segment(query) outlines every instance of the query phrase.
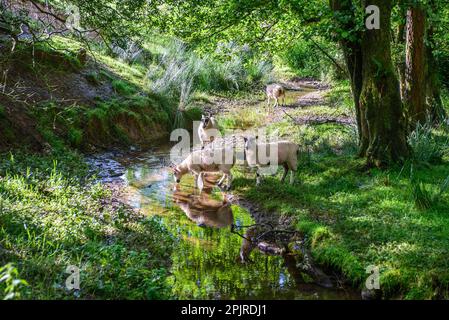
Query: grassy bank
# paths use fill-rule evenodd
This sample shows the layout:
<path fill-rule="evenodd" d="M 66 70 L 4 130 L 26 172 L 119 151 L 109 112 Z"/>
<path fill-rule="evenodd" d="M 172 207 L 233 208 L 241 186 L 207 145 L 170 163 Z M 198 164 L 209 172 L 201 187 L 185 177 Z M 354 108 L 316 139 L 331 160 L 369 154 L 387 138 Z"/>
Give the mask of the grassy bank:
<path fill-rule="evenodd" d="M 91 48 L 74 40 L 55 36 L 51 40 L 31 46 L 25 43 L 8 50 L 7 43 L 0 43 L 0 68 L 5 71 L 5 90 L 0 96 L 0 297 L 34 299 L 154 299 L 171 298 L 166 280 L 172 250 L 173 240 L 156 218 L 146 218 L 116 201 L 117 195 L 106 186 L 94 182 L 80 152 L 95 152 L 116 147 L 125 148 L 138 145 L 145 147 L 167 141 L 170 130 L 180 127 L 191 129 L 193 120 L 201 119 L 200 105 L 208 101 L 206 92 L 217 91 L 233 94 L 259 86 L 271 73 L 271 64 L 243 59 L 237 54 L 227 62 L 218 62 L 209 57 L 201 58 L 180 43 L 166 40 L 159 43 L 145 42 L 133 59 L 124 58 L 124 53 L 109 52 L 91 42 Z M 81 275 L 81 290 L 73 292 L 65 288 L 67 266 L 79 267 Z M 25 153 L 20 150 L 31 149 L 39 153 Z"/>
<path fill-rule="evenodd" d="M 366 169 L 364 161 L 356 157 L 356 137 L 354 129 L 350 126 L 331 122 L 297 125 L 285 116 L 283 121 L 268 126 L 272 130 L 278 129 L 281 135 L 300 144 L 302 148 L 296 184 L 292 186 L 279 183 L 280 173 L 275 177 L 266 177 L 260 188 L 255 186 L 255 177 L 237 171 L 234 187 L 237 193 L 271 211 L 276 211 L 296 218 L 296 226 L 305 236 L 314 258 L 319 262 L 340 271 L 356 286 L 363 287 L 367 277 L 366 268 L 371 265 L 379 267 L 382 295 L 386 298 L 449 298 L 449 272 L 449 218 L 448 214 L 449 200 L 448 184 L 449 178 L 448 128 L 444 126 L 421 132 L 418 137 L 410 138 L 415 150 L 414 158 L 405 164 L 388 170 Z M 350 112 L 350 96 L 347 85 L 341 84 L 328 93 L 328 105 L 294 109 L 287 111 L 296 118 L 314 115 L 326 116 L 327 118 L 344 117 Z"/>
<path fill-rule="evenodd" d="M 2 271 L 0 278 L 7 274 L 12 281 L 0 282 L 0 297 L 5 296 L 4 292 L 5 288 L 25 299 L 160 299 L 169 297 L 169 292 L 166 287 L 166 279 L 171 251 L 174 241 L 166 230 L 161 227 L 157 219 L 144 217 L 114 200 L 115 196 L 112 192 L 89 177 L 88 170 L 80 155 L 66 150 L 65 154 L 59 154 L 44 156 L 20 154 L 1 154 L 0 159 L 0 266 L 10 263 L 14 266 Z M 66 290 L 65 283 L 67 277 L 66 268 L 72 265 L 80 269 L 80 291 Z M 14 287 L 12 279 L 24 279 L 28 284 L 18 283 Z"/>
<path fill-rule="evenodd" d="M 147 74 L 147 60 L 133 63 L 104 53 L 99 48 L 86 52 L 85 45 L 67 38 L 55 37 L 48 43 L 44 42 L 32 47 L 26 44 L 17 45 L 12 53 L 2 48 L 0 63 L 0 67 L 7 75 L 6 90 L 0 94 L 0 150 L 6 151 L 13 147 L 24 146 L 17 141 L 23 141 L 37 149 L 46 143 L 58 150 L 65 146 L 85 151 L 118 146 L 140 145 L 146 146 L 168 136 L 177 118 L 181 117 L 183 121 L 178 124 L 182 126 L 200 118 L 199 110 L 192 104 L 179 111 L 178 106 L 169 93 L 151 91 Z"/>

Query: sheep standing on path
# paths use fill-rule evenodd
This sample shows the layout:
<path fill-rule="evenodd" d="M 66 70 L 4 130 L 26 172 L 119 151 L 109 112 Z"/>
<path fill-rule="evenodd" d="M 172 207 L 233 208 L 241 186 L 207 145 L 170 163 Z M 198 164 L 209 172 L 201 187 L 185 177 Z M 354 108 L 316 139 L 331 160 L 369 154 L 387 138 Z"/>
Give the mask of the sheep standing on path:
<path fill-rule="evenodd" d="M 290 184 L 293 184 L 294 180 L 294 176 L 297 170 L 298 161 L 299 145 L 288 141 L 281 141 L 269 143 L 258 143 L 258 136 L 254 137 L 244 137 L 245 145 L 244 149 L 246 160 L 249 166 L 257 166 L 257 170 L 256 177 L 257 175 L 256 184 L 260 185 L 260 177 L 259 168 L 273 165 L 273 163 L 261 163 L 260 159 L 259 159 L 261 152 L 269 158 L 271 157 L 270 150 L 277 150 L 277 166 L 284 166 L 284 173 L 281 182 L 284 182 L 289 169 L 291 171 L 290 180 Z"/>
<path fill-rule="evenodd" d="M 279 104 L 279 99 L 282 98 L 282 105 L 285 105 L 285 90 L 281 85 L 277 84 L 269 84 L 271 85 L 267 85 L 266 90 L 267 98 L 268 98 L 267 102 L 267 106 L 269 106 L 270 100 L 272 97 L 275 101 L 275 105 L 273 107 L 273 108 L 277 107 Z"/>

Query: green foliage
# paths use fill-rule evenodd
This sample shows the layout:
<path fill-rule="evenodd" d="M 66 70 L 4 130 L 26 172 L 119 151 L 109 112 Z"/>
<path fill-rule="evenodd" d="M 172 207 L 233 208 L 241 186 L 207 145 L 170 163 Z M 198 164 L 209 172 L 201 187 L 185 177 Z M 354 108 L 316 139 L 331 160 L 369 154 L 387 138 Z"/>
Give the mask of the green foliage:
<path fill-rule="evenodd" d="M 431 122 L 429 121 L 424 124 L 419 123 L 413 132 L 408 136 L 408 141 L 413 151 L 413 159 L 416 163 L 427 164 L 431 164 L 441 162 L 444 155 L 447 151 L 449 147 L 449 138 L 447 137 L 437 135 L 433 126 Z"/>
<path fill-rule="evenodd" d="M 318 79 L 336 79 L 341 78 L 341 71 L 336 69 L 335 65 L 330 61 L 328 57 L 324 56 L 322 52 L 316 47 L 318 46 L 324 50 L 343 66 L 345 64 L 341 61 L 341 57 L 335 44 L 324 40 L 321 40 L 317 42 L 312 42 L 312 40 L 306 40 L 302 39 L 297 41 L 290 47 L 281 54 L 283 60 L 298 76 L 305 77 L 310 77 Z"/>
<path fill-rule="evenodd" d="M 426 185 L 423 181 L 415 177 L 413 171 L 413 167 L 411 167 L 411 176 L 410 178 L 411 186 L 410 190 L 417 208 L 423 210 L 427 210 L 432 208 L 436 208 L 440 201 L 442 201 L 444 193 L 449 189 L 449 176 L 443 181 L 439 185 L 431 184 Z"/>
<path fill-rule="evenodd" d="M 204 91 L 213 90 L 223 91 L 230 90 L 244 90 L 249 87 L 268 82 L 271 75 L 272 67 L 269 62 L 253 60 L 251 50 L 247 47 L 240 47 L 233 43 L 223 44 L 220 50 L 225 52 L 220 54 L 220 61 L 209 55 L 201 57 L 192 51 L 186 48 L 185 44 L 179 41 L 171 41 L 164 46 L 163 52 L 159 59 L 159 65 L 150 67 L 148 74 L 149 79 L 153 81 L 151 85 L 152 90 L 156 92 L 168 92 L 175 93 L 177 96 L 188 95 L 181 92 L 183 87 L 188 94 L 193 90 L 200 90 Z"/>
<path fill-rule="evenodd" d="M 136 92 L 132 85 L 131 86 L 128 82 L 121 80 L 116 80 L 112 81 L 112 86 L 116 93 L 123 96 L 129 96 L 135 93 Z"/>
<path fill-rule="evenodd" d="M 147 73 L 150 91 L 168 102 L 172 114 L 171 118 L 172 128 L 185 126 L 186 121 L 184 112 L 194 103 L 195 92 L 248 90 L 268 82 L 271 77 L 272 65 L 264 61 L 250 60 L 251 54 L 232 44 L 226 47 L 228 51 L 220 55 L 225 61 L 218 61 L 207 55 L 202 58 L 191 50 L 186 48 L 185 44 L 176 40 L 169 40 L 162 48 L 162 52 L 159 57 L 159 63 L 150 66 Z"/>
<path fill-rule="evenodd" d="M 99 74 L 97 72 L 91 71 L 93 72 L 90 72 L 85 76 L 88 82 L 91 84 L 96 86 L 100 84 L 101 82 Z"/>
<path fill-rule="evenodd" d="M 19 278 L 19 273 L 17 269 L 13 264 L 9 263 L 4 266 L 0 268 L 0 290 L 3 286 L 5 295 L 4 300 L 20 299 L 21 295 L 21 291 L 24 289 L 22 288 L 29 285 L 25 280 Z"/>
<path fill-rule="evenodd" d="M 110 191 L 90 178 L 88 168 L 81 156 L 68 151 L 63 154 L 48 156 L 21 154 L 2 155 L 0 163 L 0 245 L 2 249 L 0 256 L 0 264 L 11 263 L 20 264 L 20 275 L 28 280 L 29 286 L 20 291 L 20 298 L 29 299 L 73 299 L 78 298 L 101 299 L 156 299 L 167 298 L 169 293 L 165 284 L 170 253 L 173 246 L 173 240 L 155 219 L 142 216 L 123 205 L 112 205 Z M 81 289 L 78 293 L 65 290 L 65 270 L 68 265 L 79 266 L 81 274 Z M 12 268 L 8 270 L 15 282 L 7 282 L 9 288 L 17 282 L 18 277 Z M 14 293 L 18 292 L 19 287 L 15 286 Z"/>
<path fill-rule="evenodd" d="M 280 183 L 281 171 L 274 177 L 265 177 L 261 185 L 255 188 L 254 174 L 237 169 L 233 171 L 235 192 L 265 209 L 295 218 L 297 229 L 303 233 L 316 261 L 341 271 L 349 281 L 362 287 L 367 276 L 365 268 L 370 265 L 379 266 L 381 273 L 381 286 L 384 297 L 422 298 L 448 297 L 447 285 L 449 277 L 445 255 L 449 233 L 447 211 L 449 204 L 448 186 L 449 182 L 449 156 L 445 152 L 440 160 L 431 166 L 414 165 L 413 180 L 406 173 L 410 165 L 382 170 L 367 170 L 364 161 L 356 157 L 357 147 L 357 135 L 346 126 L 332 124 L 296 125 L 289 121 L 280 121 L 269 126 L 270 131 L 277 130 L 282 137 L 300 143 L 301 151 L 296 183 L 292 186 Z M 331 105 L 302 110 L 288 110 L 292 116 L 299 117 L 306 115 L 341 115 L 349 112 L 343 100 L 336 97 L 348 94 L 346 85 L 342 84 L 330 93 Z M 443 128 L 434 128 L 433 132 L 439 144 L 447 138 L 448 134 Z"/>
<path fill-rule="evenodd" d="M 244 107 L 239 107 L 232 110 L 225 115 L 220 115 L 218 118 L 218 122 L 220 130 L 224 133 L 226 129 L 227 130 L 241 129 L 244 130 L 251 128 L 256 128 L 262 126 L 266 117 L 269 114 L 262 108 L 253 108 L 249 106 L 242 106 Z"/>
<path fill-rule="evenodd" d="M 68 139 L 72 146 L 77 147 L 81 146 L 83 138 L 83 131 L 79 129 L 75 128 L 70 128 L 68 132 Z"/>

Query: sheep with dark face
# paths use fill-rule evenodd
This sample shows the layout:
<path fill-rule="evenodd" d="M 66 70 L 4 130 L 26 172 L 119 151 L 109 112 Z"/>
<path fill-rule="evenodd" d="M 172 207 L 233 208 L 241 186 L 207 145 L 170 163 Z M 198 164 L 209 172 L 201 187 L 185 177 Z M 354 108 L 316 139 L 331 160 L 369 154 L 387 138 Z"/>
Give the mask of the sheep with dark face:
<path fill-rule="evenodd" d="M 201 145 L 204 149 L 205 143 L 211 143 L 215 140 L 215 136 L 218 132 L 218 127 L 215 118 L 212 116 L 208 116 L 202 115 L 201 123 L 200 124 L 198 128 L 198 134 L 201 144 Z"/>
<path fill-rule="evenodd" d="M 298 161 L 299 145 L 288 141 L 281 141 L 269 143 L 259 143 L 257 135 L 256 137 L 244 137 L 245 144 L 244 151 L 246 160 L 249 166 L 253 167 L 257 167 L 256 180 L 258 186 L 260 183 L 260 174 L 259 169 L 262 167 L 267 167 L 275 164 L 269 162 L 265 163 L 260 159 L 260 155 L 265 154 L 268 160 L 272 156 L 277 156 L 277 165 L 284 167 L 284 173 L 281 181 L 284 182 L 289 169 L 291 171 L 290 184 L 293 184 L 295 173 L 297 170 Z M 271 155 L 271 150 L 275 150 L 276 155 Z"/>

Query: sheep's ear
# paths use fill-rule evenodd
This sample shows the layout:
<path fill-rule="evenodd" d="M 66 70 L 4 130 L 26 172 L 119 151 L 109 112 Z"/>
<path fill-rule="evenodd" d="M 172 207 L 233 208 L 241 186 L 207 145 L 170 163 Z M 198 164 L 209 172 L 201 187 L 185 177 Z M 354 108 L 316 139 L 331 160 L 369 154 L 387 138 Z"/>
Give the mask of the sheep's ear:
<path fill-rule="evenodd" d="M 246 141 L 247 143 L 248 139 L 247 137 L 243 137 L 245 143 Z"/>
<path fill-rule="evenodd" d="M 258 135 L 254 138 L 257 140 L 258 140 L 259 136 Z"/>

